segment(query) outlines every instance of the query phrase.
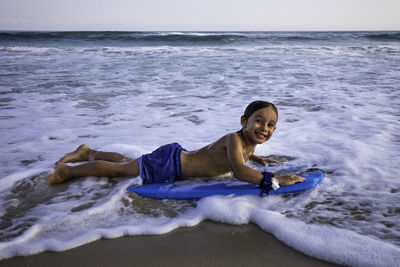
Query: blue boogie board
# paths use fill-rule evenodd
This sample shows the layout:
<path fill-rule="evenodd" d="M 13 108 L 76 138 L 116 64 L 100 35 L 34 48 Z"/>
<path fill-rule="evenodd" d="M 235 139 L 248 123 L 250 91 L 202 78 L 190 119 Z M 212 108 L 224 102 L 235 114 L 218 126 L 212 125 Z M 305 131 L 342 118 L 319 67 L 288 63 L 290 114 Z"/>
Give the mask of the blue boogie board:
<path fill-rule="evenodd" d="M 307 179 L 303 183 L 298 183 L 288 186 L 282 186 L 276 190 L 271 190 L 267 193 L 260 189 L 258 185 L 252 184 L 233 178 L 221 181 L 217 181 L 199 182 L 199 179 L 189 179 L 172 182 L 148 184 L 140 186 L 135 186 L 128 188 L 128 191 L 133 192 L 142 197 L 145 197 L 159 199 L 183 199 L 187 200 L 194 199 L 198 199 L 209 196 L 218 195 L 256 195 L 261 196 L 266 195 L 285 194 L 301 192 L 316 187 L 325 176 L 324 171 L 317 169 L 308 169 L 295 173 Z"/>

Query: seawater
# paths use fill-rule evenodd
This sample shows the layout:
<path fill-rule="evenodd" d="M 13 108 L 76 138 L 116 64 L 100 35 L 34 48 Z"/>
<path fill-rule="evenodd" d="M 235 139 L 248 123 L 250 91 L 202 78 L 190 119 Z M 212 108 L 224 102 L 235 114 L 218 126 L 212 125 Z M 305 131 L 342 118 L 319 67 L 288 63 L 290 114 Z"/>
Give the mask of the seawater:
<path fill-rule="evenodd" d="M 194 226 L 205 220 L 237 225 L 254 223 L 292 247 L 311 256 L 337 263 L 358 266 L 396 266 L 400 261 L 400 103 L 400 32 L 1 32 L 0 37 L 0 167 L 0 259 L 21 255 L 30 255 L 44 251 L 62 251 L 103 238 L 115 238 L 128 235 L 163 234 L 180 227 Z M 188 150 L 198 149 L 226 134 L 240 129 L 240 118 L 247 104 L 258 99 L 274 102 L 279 110 L 278 128 L 271 140 L 257 148 L 256 154 L 271 157 L 292 164 L 304 164 L 326 170 L 326 177 L 317 188 L 295 195 L 261 197 L 249 196 L 215 196 L 196 201 L 184 201 L 144 199 L 126 191 L 129 186 L 141 184 L 141 178 L 113 179 L 88 177 L 50 188 L 44 181 L 58 159 L 84 142 L 94 149 L 119 152 L 131 157 L 137 157 L 167 143 L 178 142 Z M 261 171 L 261 166 L 251 165 Z"/>

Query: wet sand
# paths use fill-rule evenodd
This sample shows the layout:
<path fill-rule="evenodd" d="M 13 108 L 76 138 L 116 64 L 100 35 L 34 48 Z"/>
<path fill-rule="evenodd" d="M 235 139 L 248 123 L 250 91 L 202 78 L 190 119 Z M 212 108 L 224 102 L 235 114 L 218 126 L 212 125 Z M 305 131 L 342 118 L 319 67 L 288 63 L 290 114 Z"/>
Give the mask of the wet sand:
<path fill-rule="evenodd" d="M 254 224 L 235 226 L 205 221 L 197 226 L 189 228 L 181 228 L 163 235 L 141 236 L 124 237 L 110 240 L 100 240 L 63 252 L 46 252 L 31 256 L 23 257 L 16 257 L 0 261 L 0 267 L 27 266 L 49 267 L 80 266 L 198 266 L 298 266 L 338 266 L 333 264 L 310 257 L 287 246 L 270 234 L 261 230 Z"/>

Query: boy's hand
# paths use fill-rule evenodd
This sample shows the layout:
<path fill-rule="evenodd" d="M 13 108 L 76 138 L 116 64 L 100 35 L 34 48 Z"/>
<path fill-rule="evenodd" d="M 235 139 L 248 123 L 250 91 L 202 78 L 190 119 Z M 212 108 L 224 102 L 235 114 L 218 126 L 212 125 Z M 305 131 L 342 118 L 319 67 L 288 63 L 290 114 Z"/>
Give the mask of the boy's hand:
<path fill-rule="evenodd" d="M 250 160 L 263 166 L 266 166 L 266 162 L 263 158 L 253 155 L 250 157 Z"/>
<path fill-rule="evenodd" d="M 250 158 L 250 160 L 264 166 L 268 165 L 266 164 L 268 163 L 272 163 L 280 165 L 284 164 L 283 163 L 273 160 L 268 159 L 265 157 L 260 157 L 253 155 Z"/>
<path fill-rule="evenodd" d="M 278 161 L 267 159 L 266 158 L 265 162 L 272 163 L 279 165 L 283 165 L 284 164 Z"/>
<path fill-rule="evenodd" d="M 286 175 L 275 177 L 278 181 L 280 186 L 286 186 L 294 184 L 300 182 L 304 182 L 305 180 L 305 178 L 292 174 L 288 175 Z"/>

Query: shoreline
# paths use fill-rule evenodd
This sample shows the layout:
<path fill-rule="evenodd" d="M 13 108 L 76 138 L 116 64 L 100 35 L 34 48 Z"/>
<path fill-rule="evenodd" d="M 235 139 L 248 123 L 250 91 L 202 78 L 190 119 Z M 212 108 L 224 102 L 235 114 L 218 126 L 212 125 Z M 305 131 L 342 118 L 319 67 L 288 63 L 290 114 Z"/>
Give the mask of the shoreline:
<path fill-rule="evenodd" d="M 253 224 L 243 225 L 232 225 L 222 224 L 210 221 L 205 221 L 196 226 L 188 228 L 179 228 L 164 235 L 129 236 L 113 239 L 103 239 L 69 250 L 61 252 L 45 252 L 30 256 L 20 256 L 0 261 L 0 267 L 27 266 L 40 266 L 45 267 L 56 266 L 60 267 L 67 266 L 135 266 L 219 266 L 340 266 L 335 264 L 319 260 L 306 255 L 286 245 L 269 233 L 263 231 Z"/>

